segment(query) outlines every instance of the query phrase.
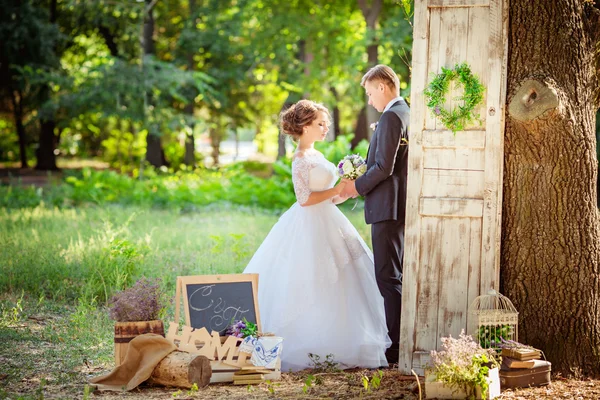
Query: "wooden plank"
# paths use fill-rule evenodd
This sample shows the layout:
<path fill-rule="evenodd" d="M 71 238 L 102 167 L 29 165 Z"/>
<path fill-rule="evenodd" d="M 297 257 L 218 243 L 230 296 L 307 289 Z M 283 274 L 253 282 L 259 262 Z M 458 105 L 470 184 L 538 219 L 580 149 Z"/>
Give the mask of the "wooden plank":
<path fill-rule="evenodd" d="M 421 192 L 423 197 L 441 197 L 464 198 L 474 198 L 476 199 L 483 198 L 484 186 L 484 171 L 456 170 L 424 169 L 423 174 Z"/>
<path fill-rule="evenodd" d="M 417 300 L 416 319 L 418 329 L 414 332 L 415 340 L 415 350 L 421 350 L 425 351 L 435 349 L 437 344 L 438 330 L 439 291 L 441 283 L 440 280 L 440 270 L 442 254 L 444 250 L 442 243 L 445 235 L 443 220 L 435 217 L 424 217 L 421 221 L 421 248 L 419 264 L 420 264 L 419 273 L 417 279 Z"/>
<path fill-rule="evenodd" d="M 429 351 L 415 351 L 413 354 L 413 369 L 418 375 L 423 376 L 425 368 L 431 365 L 431 355 Z"/>
<path fill-rule="evenodd" d="M 443 39 L 444 41 L 446 36 L 441 30 L 441 9 L 436 9 L 431 11 L 429 17 L 429 48 L 434 49 L 440 48 Z M 435 50 L 429 52 L 427 59 L 427 63 L 425 66 L 427 73 L 424 78 L 423 89 L 427 86 L 434 76 L 441 72 L 440 67 L 440 52 Z M 424 104 L 424 112 L 425 118 L 424 125 L 426 129 L 432 130 L 436 130 L 437 119 L 433 112 Z M 414 53 L 416 41 L 416 36 L 412 36 L 415 38 L 415 42 L 413 45 L 413 59 L 415 55 Z M 414 69 L 414 65 L 413 67 L 413 78 L 411 83 L 415 84 Z M 411 89 L 411 97 L 412 99 L 415 93 Z M 415 18 L 416 16 L 416 12 L 417 4 L 415 4 Z M 428 20 L 425 20 L 421 23 L 426 24 Z M 427 54 L 427 48 L 422 50 Z M 419 125 L 424 121 L 418 121 Z M 412 118 L 411 120 L 411 127 L 412 125 Z M 425 103 L 427 100 L 425 97 Z"/>
<path fill-rule="evenodd" d="M 491 0 L 428 0 L 428 7 L 443 7 L 447 8 L 458 7 L 488 7 Z"/>
<path fill-rule="evenodd" d="M 461 199 L 449 198 L 445 199 L 433 198 L 420 198 L 420 215 L 425 216 L 454 217 L 462 217 L 481 218 L 483 214 L 483 200 L 479 199 Z M 477 252 L 479 255 L 479 250 Z"/>
<path fill-rule="evenodd" d="M 183 300 L 186 325 L 191 325 L 190 306 L 188 297 L 187 286 L 197 284 L 204 284 L 208 285 L 212 284 L 227 283 L 243 282 L 251 284 L 253 300 L 253 305 L 255 313 L 257 329 L 261 332 L 261 323 L 258 302 L 258 274 L 220 274 L 218 275 L 178 276 L 177 281 L 179 282 Z M 178 314 L 178 310 L 176 308 L 176 314 Z"/>
<path fill-rule="evenodd" d="M 469 258 L 469 266 L 468 281 L 467 285 L 468 289 L 468 305 L 470 306 L 474 299 L 481 294 L 480 281 L 481 269 L 486 267 L 481 261 L 481 242 L 482 222 L 482 218 L 472 218 L 470 222 Z M 476 338 L 477 318 L 467 313 L 467 332 L 472 335 L 474 339 Z"/>
<path fill-rule="evenodd" d="M 439 290 L 439 306 L 437 328 L 438 334 L 437 349 L 441 346 L 439 338 L 451 335 L 456 338 L 466 326 L 468 305 L 468 281 L 470 226 L 470 218 L 446 218 L 442 220 L 444 235 L 437 244 L 444 249 L 441 253 L 440 262 L 437 267 L 440 271 L 439 278 L 441 284 Z"/>
<path fill-rule="evenodd" d="M 412 357 L 415 341 L 414 334 L 416 327 L 416 302 L 418 297 L 417 286 L 419 266 L 421 218 L 418 212 L 419 206 L 420 188 L 422 184 L 422 148 L 420 144 L 426 111 L 423 92 L 427 81 L 429 43 L 428 38 L 428 8 L 421 2 L 416 2 L 414 18 L 411 94 L 411 117 L 409 147 L 408 182 L 409 192 L 407 196 L 406 212 L 405 245 L 403 271 L 403 305 L 401 312 L 399 371 L 405 374 L 411 374 L 412 364 Z"/>
<path fill-rule="evenodd" d="M 475 112 L 480 115 L 479 122 L 474 122 L 465 128 L 470 129 L 474 128 L 478 129 L 485 128 L 487 104 L 487 96 L 488 92 L 486 83 L 490 79 L 489 56 L 489 24 L 484 22 L 489 18 L 489 8 L 470 8 L 468 11 L 468 27 L 467 36 L 468 48 L 465 60 L 470 67 L 473 74 L 477 76 L 484 85 L 486 89 L 482 103 Z"/>
<path fill-rule="evenodd" d="M 498 0 L 490 0 L 489 25 L 490 29 L 489 38 L 489 62 L 490 78 L 487 85 L 488 94 L 487 103 L 488 114 L 486 122 L 486 151 L 484 213 L 482 229 L 482 265 L 481 284 L 481 291 L 485 292 L 492 288 L 498 291 L 499 285 L 501 221 L 502 203 L 503 152 L 504 146 L 504 120 L 506 96 L 508 40 L 507 36 L 508 28 L 508 1 Z"/>
<path fill-rule="evenodd" d="M 423 147 L 461 147 L 478 148 L 485 149 L 485 144 L 486 132 L 482 130 L 474 130 L 459 132 L 456 135 L 449 130 L 424 130 L 422 136 L 422 143 Z"/>
<path fill-rule="evenodd" d="M 484 149 L 472 149 L 465 147 L 459 148 L 424 148 L 423 160 L 424 168 L 433 169 L 450 169 L 473 170 L 483 171 L 485 164 L 485 154 Z"/>
<path fill-rule="evenodd" d="M 453 68 L 457 64 L 463 63 L 467 55 L 468 33 L 468 22 L 469 8 L 442 8 L 441 28 L 442 32 L 447 32 L 447 42 L 445 47 L 439 47 L 446 55 L 445 64 L 440 64 L 440 72 L 442 65 L 449 68 Z M 465 103 L 456 99 L 463 96 L 464 92 L 464 87 L 455 79 L 451 84 L 444 108 L 449 111 L 459 106 Z M 439 129 L 445 125 L 440 123 L 435 126 Z"/>

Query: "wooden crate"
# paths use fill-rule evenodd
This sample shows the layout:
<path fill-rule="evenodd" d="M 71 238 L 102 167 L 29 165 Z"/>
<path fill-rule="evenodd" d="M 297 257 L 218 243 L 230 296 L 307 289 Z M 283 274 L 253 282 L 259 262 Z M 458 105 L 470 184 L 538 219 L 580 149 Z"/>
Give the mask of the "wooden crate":
<path fill-rule="evenodd" d="M 462 388 L 457 388 L 447 385 L 446 383 L 435 380 L 435 375 L 427 374 L 425 381 L 425 393 L 427 399 L 464 399 L 469 398 L 469 394 L 465 392 Z M 500 396 L 500 386 L 499 373 L 497 368 L 492 368 L 489 372 L 487 380 L 489 385 L 487 395 L 484 399 L 493 399 Z M 477 386 L 475 395 L 476 399 L 482 399 L 482 395 L 481 388 Z"/>
<path fill-rule="evenodd" d="M 179 333 L 180 328 L 178 324 L 171 322 L 166 337 L 178 346 L 178 350 L 206 356 L 210 361 L 212 372 L 210 383 L 233 382 L 233 374 L 243 368 L 250 368 L 254 367 L 249 360 L 251 354 L 240 352 L 239 349 L 242 339 L 229 336 L 222 337 L 216 332 L 209 333 L 205 328 L 195 329 L 184 325 Z M 277 380 L 281 378 L 281 361 L 278 356 L 276 366 L 270 374 L 265 375 L 265 380 Z"/>

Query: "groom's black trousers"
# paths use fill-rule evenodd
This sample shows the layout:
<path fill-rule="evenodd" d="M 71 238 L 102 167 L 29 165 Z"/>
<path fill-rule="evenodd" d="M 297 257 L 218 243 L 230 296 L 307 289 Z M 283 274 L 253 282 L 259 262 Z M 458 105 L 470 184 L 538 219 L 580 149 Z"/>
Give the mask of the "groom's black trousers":
<path fill-rule="evenodd" d="M 404 240 L 404 221 L 387 220 L 372 224 L 371 228 L 376 280 L 380 291 L 384 299 L 387 326 L 392 345 L 386 353 L 388 361 L 397 362 L 399 350 L 400 324 L 403 266 Z"/>

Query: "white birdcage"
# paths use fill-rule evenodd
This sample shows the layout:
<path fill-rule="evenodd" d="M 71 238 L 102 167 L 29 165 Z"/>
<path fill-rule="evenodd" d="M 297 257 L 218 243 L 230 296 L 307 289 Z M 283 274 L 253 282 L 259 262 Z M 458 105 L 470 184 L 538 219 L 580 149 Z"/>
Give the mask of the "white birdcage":
<path fill-rule="evenodd" d="M 469 313 L 476 318 L 477 326 L 477 330 L 471 334 L 480 344 L 484 348 L 492 348 L 499 351 L 503 340 L 518 341 L 518 312 L 510 300 L 505 296 L 493 290 L 489 290 L 488 294 L 479 296 L 472 302 L 469 308 Z"/>

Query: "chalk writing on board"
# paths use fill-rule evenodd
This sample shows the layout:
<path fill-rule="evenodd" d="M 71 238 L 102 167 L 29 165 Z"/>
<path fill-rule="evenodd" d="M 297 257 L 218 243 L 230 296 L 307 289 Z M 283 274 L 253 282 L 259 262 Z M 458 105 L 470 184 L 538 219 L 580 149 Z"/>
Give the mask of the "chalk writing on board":
<path fill-rule="evenodd" d="M 251 310 L 245 307 L 228 304 L 222 297 L 212 297 L 214 285 L 205 285 L 198 288 L 191 293 L 189 297 L 189 306 L 191 310 L 206 313 L 207 320 L 204 321 L 209 323 L 208 330 L 222 331 L 228 327 L 233 321 L 240 320 Z"/>

